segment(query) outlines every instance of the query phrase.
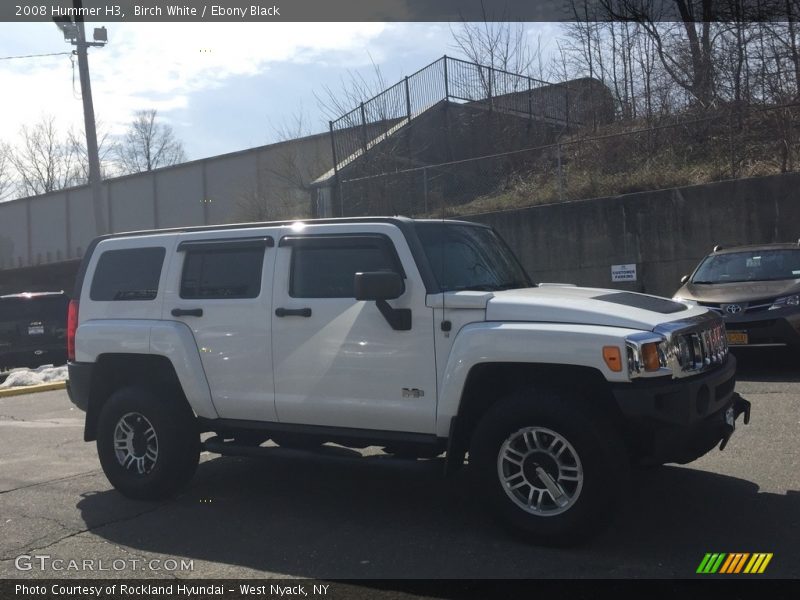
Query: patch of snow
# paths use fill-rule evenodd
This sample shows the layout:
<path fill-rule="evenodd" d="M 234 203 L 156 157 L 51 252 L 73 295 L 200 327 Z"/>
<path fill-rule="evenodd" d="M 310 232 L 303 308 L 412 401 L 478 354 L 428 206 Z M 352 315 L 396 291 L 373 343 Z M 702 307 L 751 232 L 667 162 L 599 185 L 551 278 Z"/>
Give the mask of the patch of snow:
<path fill-rule="evenodd" d="M 66 366 L 55 367 L 52 365 L 44 365 L 35 369 L 15 369 L 10 372 L 5 381 L 0 385 L 0 389 L 5 389 L 13 387 L 30 386 L 46 383 L 65 381 L 68 380 L 68 372 Z"/>

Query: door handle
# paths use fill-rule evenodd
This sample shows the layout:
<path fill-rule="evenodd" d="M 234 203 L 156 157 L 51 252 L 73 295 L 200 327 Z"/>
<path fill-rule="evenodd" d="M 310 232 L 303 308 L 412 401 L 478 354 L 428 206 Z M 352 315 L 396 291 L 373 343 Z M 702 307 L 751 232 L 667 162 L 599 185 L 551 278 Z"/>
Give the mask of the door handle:
<path fill-rule="evenodd" d="M 277 317 L 294 316 L 309 317 L 313 314 L 311 308 L 292 309 L 280 308 L 275 309 L 275 314 Z"/>
<path fill-rule="evenodd" d="M 189 309 L 174 308 L 171 312 L 172 316 L 178 317 L 181 316 L 188 316 L 203 317 L 203 308 Z"/>

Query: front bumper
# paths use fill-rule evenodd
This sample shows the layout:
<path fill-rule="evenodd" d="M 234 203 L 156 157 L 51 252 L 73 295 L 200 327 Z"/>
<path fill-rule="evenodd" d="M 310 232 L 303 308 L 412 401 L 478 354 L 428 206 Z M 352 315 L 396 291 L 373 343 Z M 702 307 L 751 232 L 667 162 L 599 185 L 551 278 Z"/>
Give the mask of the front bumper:
<path fill-rule="evenodd" d="M 612 390 L 618 406 L 624 417 L 627 440 L 636 458 L 644 464 L 659 464 L 669 462 L 688 463 L 705 454 L 717 445 L 724 447 L 733 432 L 732 415 L 734 423 L 740 414 L 745 414 L 745 422 L 749 421 L 750 403 L 734 392 L 736 359 L 730 354 L 725 363 L 718 369 L 696 376 L 683 379 L 660 378 L 615 385 Z"/>
<path fill-rule="evenodd" d="M 727 332 L 745 332 L 748 337 L 748 342 L 745 346 L 774 345 L 783 345 L 800 346 L 800 311 L 793 314 L 785 315 L 765 313 L 759 318 L 753 318 L 754 315 L 748 314 L 738 318 L 724 318 Z M 785 311 L 773 311 L 777 314 Z M 734 343 L 731 347 L 737 347 Z"/>

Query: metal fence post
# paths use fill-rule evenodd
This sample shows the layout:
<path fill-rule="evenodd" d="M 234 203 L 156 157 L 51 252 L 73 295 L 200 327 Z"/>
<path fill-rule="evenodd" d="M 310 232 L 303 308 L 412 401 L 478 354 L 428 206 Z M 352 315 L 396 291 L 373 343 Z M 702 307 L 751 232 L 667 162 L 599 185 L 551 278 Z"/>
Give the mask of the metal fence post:
<path fill-rule="evenodd" d="M 563 202 L 564 195 L 564 191 L 563 189 L 564 185 L 563 178 L 562 161 L 561 154 L 561 146 L 560 141 L 557 145 L 557 159 L 558 181 L 559 201 Z"/>
<path fill-rule="evenodd" d="M 531 78 L 529 77 L 527 78 L 528 88 L 528 107 L 529 119 L 532 119 L 532 91 Z"/>
<path fill-rule="evenodd" d="M 449 88 L 448 65 L 448 58 L 445 54 L 443 58 L 444 64 L 444 74 L 445 96 L 445 101 L 449 101 Z"/>
<path fill-rule="evenodd" d="M 730 158 L 731 178 L 734 179 L 736 178 L 736 173 L 735 156 L 733 138 L 733 114 L 732 111 L 729 115 L 728 123 L 729 127 L 729 150 Z"/>
<path fill-rule="evenodd" d="M 489 71 L 488 80 L 488 96 L 490 110 L 493 106 L 492 93 L 492 82 L 493 68 L 488 66 L 488 73 Z"/>
<path fill-rule="evenodd" d="M 428 213 L 428 186 L 427 171 L 427 167 L 422 169 L 423 179 L 423 188 L 424 208 L 424 212 L 427 217 Z"/>
<path fill-rule="evenodd" d="M 409 78 L 407 75 L 405 78 L 405 90 L 407 110 L 407 120 L 410 121 L 412 112 L 411 108 L 411 104 L 409 84 Z"/>
<path fill-rule="evenodd" d="M 364 102 L 361 102 L 360 106 L 360 110 L 362 121 L 362 142 L 365 155 L 367 151 L 367 142 L 366 121 L 365 110 L 364 106 Z"/>
<path fill-rule="evenodd" d="M 338 162 L 336 150 L 336 146 L 334 134 L 334 126 L 333 121 L 329 121 L 329 128 L 331 140 L 331 144 L 334 174 L 337 175 L 338 173 Z"/>

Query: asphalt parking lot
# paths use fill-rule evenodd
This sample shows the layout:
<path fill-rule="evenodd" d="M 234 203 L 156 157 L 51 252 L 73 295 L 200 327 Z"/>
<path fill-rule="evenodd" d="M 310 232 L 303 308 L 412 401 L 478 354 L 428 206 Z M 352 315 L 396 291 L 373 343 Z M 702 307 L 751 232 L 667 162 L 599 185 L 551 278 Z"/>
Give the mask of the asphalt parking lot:
<path fill-rule="evenodd" d="M 257 459 L 205 455 L 190 488 L 177 499 L 161 503 L 129 501 L 110 488 L 97 462 L 94 445 L 82 442 L 83 413 L 72 407 L 63 391 L 0 399 L 0 577 L 130 577 L 226 578 L 230 577 L 399 578 L 692 577 L 705 552 L 771 552 L 775 554 L 764 576 L 800 578 L 800 356 L 783 352 L 740 352 L 740 392 L 754 404 L 751 425 L 740 426 L 724 453 L 715 451 L 688 466 L 670 466 L 636 472 L 631 495 L 610 529 L 583 546 L 567 549 L 538 548 L 510 535 L 494 521 L 471 492 L 465 474 L 442 480 L 438 461 L 406 462 L 368 451 L 363 454 L 336 447 L 314 454 L 275 448 L 269 457 Z M 52 559 L 94 561 L 94 570 L 55 570 L 32 564 L 30 570 L 18 571 L 20 555 L 48 556 Z M 122 560 L 126 569 L 98 571 L 96 566 Z M 171 568 L 181 560 L 190 562 L 191 568 Z M 153 559 L 162 567 L 151 570 Z"/>

